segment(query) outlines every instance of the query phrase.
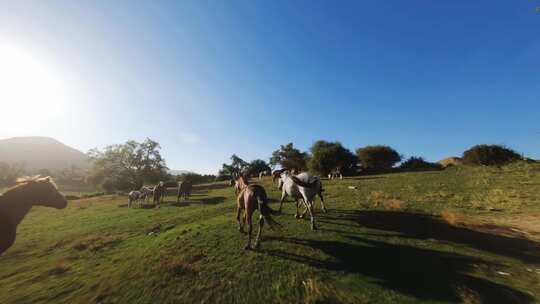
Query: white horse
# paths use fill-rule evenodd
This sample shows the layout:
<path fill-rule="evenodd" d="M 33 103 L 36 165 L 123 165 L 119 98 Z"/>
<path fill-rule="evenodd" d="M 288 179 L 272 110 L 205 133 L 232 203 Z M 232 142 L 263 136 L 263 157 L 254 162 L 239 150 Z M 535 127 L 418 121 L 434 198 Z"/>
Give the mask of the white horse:
<path fill-rule="evenodd" d="M 128 195 L 128 208 L 131 208 L 132 203 L 139 203 L 139 208 L 142 204 L 142 193 L 139 191 L 130 191 Z"/>
<path fill-rule="evenodd" d="M 153 198 L 154 189 L 153 187 L 143 186 L 140 190 L 142 197 L 140 198 L 144 200 L 144 202 L 145 202 L 149 201 L 152 197 Z"/>
<path fill-rule="evenodd" d="M 334 169 L 328 174 L 328 179 L 334 179 L 339 178 L 341 180 L 343 179 L 343 175 L 341 171 L 341 168 L 338 167 Z"/>
<path fill-rule="evenodd" d="M 321 181 L 318 177 L 313 176 L 306 172 L 294 176 L 287 171 L 281 173 L 278 185 L 278 188 L 282 190 L 282 196 L 280 202 L 280 208 L 279 210 L 281 213 L 283 202 L 287 196 L 291 196 L 296 202 L 296 209 L 295 218 L 304 217 L 305 211 L 300 217 L 298 213 L 299 205 L 300 200 L 301 200 L 310 216 L 311 225 L 311 229 L 315 231 L 315 220 L 313 215 L 314 203 L 314 199 L 316 195 L 320 196 L 322 209 L 326 214 L 326 209 L 324 204 L 324 200 L 322 194 L 323 190 Z"/>

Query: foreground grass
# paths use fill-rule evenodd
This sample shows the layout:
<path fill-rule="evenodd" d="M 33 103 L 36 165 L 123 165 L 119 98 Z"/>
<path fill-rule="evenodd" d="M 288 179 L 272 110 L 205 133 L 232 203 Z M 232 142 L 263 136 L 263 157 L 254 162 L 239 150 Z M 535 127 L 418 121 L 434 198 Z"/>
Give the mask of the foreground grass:
<path fill-rule="evenodd" d="M 20 226 L 16 244 L 0 257 L 0 303 L 34 303 L 47 302 L 70 303 L 187 303 L 202 302 L 245 303 L 319 303 L 323 302 L 354 303 L 445 303 L 452 302 L 475 303 L 534 303 L 540 298 L 540 253 L 538 220 L 540 216 L 540 165 L 516 164 L 499 169 L 456 167 L 440 172 L 409 173 L 350 178 L 340 181 L 324 181 L 328 214 L 318 214 L 318 231 L 310 231 L 307 220 L 294 220 L 292 203 L 285 204 L 283 214 L 274 218 L 285 227 L 277 231 L 265 230 L 261 250 L 245 252 L 241 249 L 246 237 L 237 231 L 234 220 L 234 194 L 232 189 L 219 183 L 197 187 L 192 199 L 188 203 L 166 205 L 160 208 L 127 209 L 125 197 L 109 196 L 73 201 L 67 209 L 61 211 L 42 208 L 34 208 Z M 277 209 L 278 192 L 268 179 L 263 183 L 273 201 L 272 208 Z"/>

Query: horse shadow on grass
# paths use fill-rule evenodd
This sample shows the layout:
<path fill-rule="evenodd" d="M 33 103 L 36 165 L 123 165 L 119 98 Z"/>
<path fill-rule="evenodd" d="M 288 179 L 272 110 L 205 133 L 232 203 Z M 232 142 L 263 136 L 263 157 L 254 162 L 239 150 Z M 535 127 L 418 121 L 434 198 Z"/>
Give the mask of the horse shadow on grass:
<path fill-rule="evenodd" d="M 509 236 L 510 228 L 492 225 L 470 226 L 451 225 L 439 217 L 426 214 L 404 212 L 400 211 L 361 210 L 345 210 L 343 211 L 335 211 L 331 214 L 321 216 L 321 222 L 325 223 L 348 226 L 335 220 L 343 220 L 350 221 L 361 227 L 396 233 L 402 238 L 419 239 L 432 239 L 454 243 L 463 244 L 476 249 L 521 260 L 527 263 L 540 264 L 540 244 L 527 238 L 513 235 Z"/>
<path fill-rule="evenodd" d="M 215 197 L 206 197 L 198 199 L 194 199 L 190 198 L 189 200 L 181 200 L 180 202 L 174 201 L 168 202 L 168 204 L 172 206 L 181 207 L 188 206 L 193 204 L 208 205 L 214 205 L 219 204 L 225 202 L 226 198 L 227 197 L 217 196 Z"/>
<path fill-rule="evenodd" d="M 459 302 L 463 301 L 462 294 L 464 288 L 474 291 L 481 299 L 483 303 L 533 303 L 532 297 L 516 289 L 467 274 L 477 265 L 487 263 L 482 260 L 458 254 L 418 248 L 404 245 L 391 244 L 350 235 L 344 235 L 348 242 L 343 242 L 331 240 L 315 240 L 279 237 L 268 237 L 272 239 L 296 245 L 309 247 L 319 250 L 331 258 L 322 260 L 279 250 L 270 250 L 265 252 L 269 255 L 308 265 L 316 268 L 364 276 L 371 278 L 370 282 L 392 290 L 424 300 Z"/>

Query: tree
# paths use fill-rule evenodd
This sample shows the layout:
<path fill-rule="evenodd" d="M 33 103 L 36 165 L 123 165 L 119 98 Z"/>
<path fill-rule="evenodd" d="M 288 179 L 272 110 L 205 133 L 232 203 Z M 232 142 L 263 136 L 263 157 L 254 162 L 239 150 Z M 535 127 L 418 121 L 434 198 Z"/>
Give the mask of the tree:
<path fill-rule="evenodd" d="M 237 175 L 241 173 L 245 173 L 245 171 L 247 171 L 249 164 L 235 154 L 233 154 L 230 159 L 231 159 L 231 165 L 223 163 L 222 167 L 223 168 L 219 171 L 218 176 L 230 176 Z"/>
<path fill-rule="evenodd" d="M 92 161 L 93 167 L 89 179 L 92 183 L 106 186 L 110 189 L 122 190 L 137 189 L 141 187 L 146 182 L 154 183 L 167 178 L 166 166 L 164 160 L 159 153 L 160 147 L 158 143 L 150 139 L 146 139 L 142 144 L 135 141 L 128 141 L 124 144 L 111 145 L 106 147 L 103 152 L 97 149 L 90 150 L 88 154 Z"/>
<path fill-rule="evenodd" d="M 342 144 L 338 142 L 328 142 L 323 140 L 319 140 L 314 143 L 311 148 L 311 158 L 309 162 L 309 169 L 324 176 L 328 175 L 333 169 L 339 168 L 343 171 L 355 166 L 358 158 L 349 150 L 342 146 Z"/>
<path fill-rule="evenodd" d="M 513 161 L 522 159 L 522 156 L 513 150 L 504 146 L 500 145 L 487 145 L 483 144 L 474 146 L 464 152 L 462 159 L 465 164 L 478 165 L 502 165 Z"/>
<path fill-rule="evenodd" d="M 431 171 L 442 170 L 443 168 L 442 164 L 437 163 L 433 163 L 426 161 L 421 157 L 417 157 L 413 156 L 408 159 L 399 166 L 400 169 L 404 171 Z"/>
<path fill-rule="evenodd" d="M 380 170 L 381 169 L 390 169 L 397 163 L 401 161 L 401 157 L 399 153 L 391 147 L 382 145 L 376 145 L 372 146 L 368 146 L 361 148 L 357 149 L 358 158 L 361 163 L 363 168 Z"/>
<path fill-rule="evenodd" d="M 254 176 L 257 175 L 261 172 L 266 171 L 270 171 L 271 169 L 269 165 L 263 160 L 259 159 L 254 159 L 256 160 L 251 161 L 248 166 L 248 173 L 250 176 Z"/>
<path fill-rule="evenodd" d="M 280 148 L 272 153 L 272 157 L 270 159 L 270 165 L 274 166 L 279 165 L 283 168 L 291 169 L 295 169 L 299 171 L 307 170 L 307 165 L 308 157 L 307 153 L 301 151 L 293 147 L 293 143 L 289 143 L 286 145 L 281 145 Z"/>

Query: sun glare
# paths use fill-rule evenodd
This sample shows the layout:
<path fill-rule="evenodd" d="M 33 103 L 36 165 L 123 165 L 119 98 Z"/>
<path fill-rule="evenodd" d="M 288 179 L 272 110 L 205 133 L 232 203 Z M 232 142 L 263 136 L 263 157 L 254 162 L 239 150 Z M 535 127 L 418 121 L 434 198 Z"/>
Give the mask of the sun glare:
<path fill-rule="evenodd" d="M 66 104 L 66 97 L 64 84 L 56 77 L 51 69 L 44 63 L 37 60 L 27 53 L 12 47 L 0 45 L 0 103 L 2 106 L 2 117 L 4 128 L 13 126 L 15 124 L 19 126 L 24 125 L 30 125 L 40 123 L 44 123 L 59 116 L 63 111 Z"/>

